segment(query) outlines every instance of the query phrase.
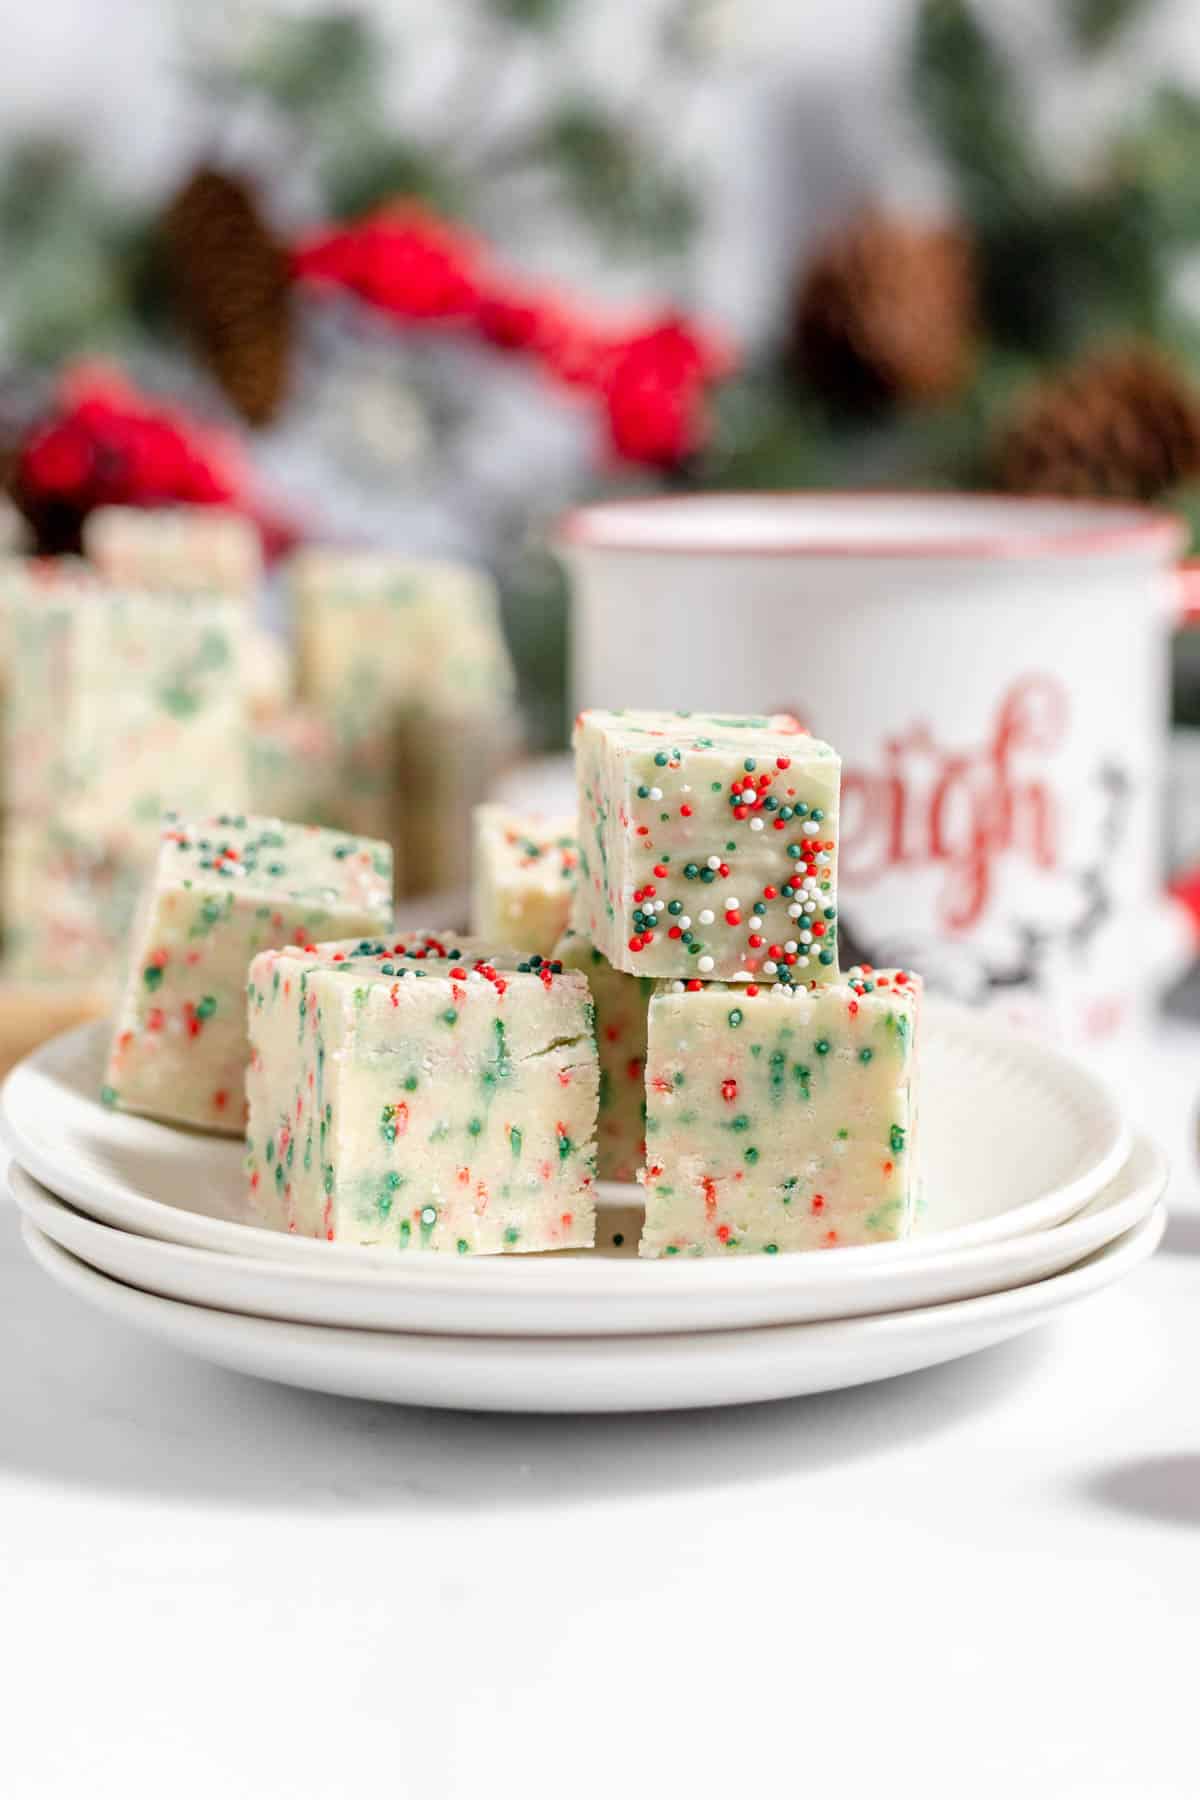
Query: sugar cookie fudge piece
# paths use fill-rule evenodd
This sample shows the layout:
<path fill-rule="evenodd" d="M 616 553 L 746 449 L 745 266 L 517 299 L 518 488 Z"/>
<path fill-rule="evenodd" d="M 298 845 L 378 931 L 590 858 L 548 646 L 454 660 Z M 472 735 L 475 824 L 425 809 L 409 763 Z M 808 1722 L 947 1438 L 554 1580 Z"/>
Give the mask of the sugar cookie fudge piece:
<path fill-rule="evenodd" d="M 109 582 L 159 593 L 217 593 L 249 599 L 257 593 L 262 575 L 260 540 L 255 526 L 237 513 L 214 506 L 172 507 L 152 509 L 115 506 L 95 509 L 86 519 L 83 531 L 84 552 Z"/>
<path fill-rule="evenodd" d="M 396 941 L 356 942 L 266 953 L 251 964 L 249 985 L 248 1164 L 252 1207 L 263 1221 L 301 1234 L 404 1250 L 494 1254 L 589 1246 L 594 1241 L 595 1130 L 598 1078 L 588 985 L 580 974 L 509 950 L 485 953 L 476 941 L 409 933 Z"/>
<path fill-rule="evenodd" d="M 248 796 L 245 699 L 242 677 L 245 607 L 233 599 L 196 597 L 182 605 L 175 597 L 123 592 L 98 581 L 82 564 L 28 563 L 17 580 L 8 580 L 5 605 L 10 679 L 4 714 L 4 782 L 8 838 L 3 877 L 7 970 L 20 980 L 102 978 L 117 968 L 136 899 L 156 853 L 162 812 L 244 811 Z"/>
<path fill-rule="evenodd" d="M 548 956 L 567 927 L 578 860 L 575 820 L 572 816 L 547 817 L 520 813 L 494 803 L 474 808 L 474 850 L 472 862 L 471 931 L 497 941 L 517 945 Z"/>
<path fill-rule="evenodd" d="M 272 718 L 254 723 L 249 732 L 250 790 L 252 810 L 258 814 L 331 827 L 336 821 L 339 813 L 337 742 L 329 725 L 313 708 L 291 705 Z"/>
<path fill-rule="evenodd" d="M 511 700 L 516 682 L 503 631 L 495 587 L 483 572 L 459 563 L 373 551 L 311 547 L 296 553 L 288 563 L 288 580 L 295 610 L 301 694 L 339 721 L 348 736 L 391 725 L 400 713 L 410 710 L 493 710 L 499 700 Z"/>
<path fill-rule="evenodd" d="M 389 929 L 392 910 L 392 857 L 386 845 L 264 817 L 226 815 L 195 822 L 166 819 L 158 859 L 134 934 L 131 959 L 105 1077 L 104 1099 L 111 1105 L 161 1118 L 240 1134 L 244 1121 L 244 1078 L 249 1055 L 246 1033 L 246 985 L 249 963 L 262 950 L 355 932 L 369 934 Z"/>
<path fill-rule="evenodd" d="M 341 762 L 339 823 L 397 843 L 407 891 L 428 891 L 461 884 L 468 857 L 471 807 L 485 798 L 499 760 L 514 744 L 515 675 L 504 635 L 496 590 L 486 574 L 463 564 L 370 551 L 312 547 L 294 555 L 287 572 L 296 616 L 300 696 L 321 711 L 337 733 Z"/>
<path fill-rule="evenodd" d="M 567 968 L 579 970 L 587 977 L 595 1010 L 595 1025 L 600 1078 L 597 1130 L 598 1174 L 603 1181 L 634 1182 L 645 1160 L 647 1008 L 656 984 L 651 977 L 629 975 L 617 970 L 582 936 L 569 929 L 554 948 L 553 957 Z"/>
<path fill-rule="evenodd" d="M 650 1002 L 647 1071 L 647 1166 L 642 1175 L 647 1215 L 639 1253 L 644 1256 L 814 1249 L 885 1241 L 906 1235 L 916 1204 L 917 1029 L 920 983 L 904 971 L 854 971 L 837 983 L 809 988 L 690 982 L 661 984 Z"/>
<path fill-rule="evenodd" d="M 580 868 L 571 921 L 616 967 L 634 973 L 712 979 L 830 980 L 836 973 L 836 861 L 840 760 L 789 717 L 731 717 L 685 713 L 591 711 L 580 714 L 575 731 L 579 801 Z"/>

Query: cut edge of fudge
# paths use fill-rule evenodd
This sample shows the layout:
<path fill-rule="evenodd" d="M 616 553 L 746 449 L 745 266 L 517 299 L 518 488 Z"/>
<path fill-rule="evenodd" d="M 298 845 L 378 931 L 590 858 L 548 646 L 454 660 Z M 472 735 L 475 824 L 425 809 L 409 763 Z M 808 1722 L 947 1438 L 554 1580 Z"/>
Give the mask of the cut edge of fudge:
<path fill-rule="evenodd" d="M 642 1257 L 811 1250 L 890 1241 L 908 1234 L 919 1203 L 920 1025 L 922 982 L 909 971 L 854 967 L 839 982 L 793 988 L 767 983 L 751 993 L 743 984 L 673 980 L 659 982 L 649 1008 L 647 1070 L 647 1163 L 639 1176 L 647 1206 L 639 1253 Z M 689 1023 L 679 1005 L 700 1002 Z"/>
<path fill-rule="evenodd" d="M 586 978 L 545 958 L 473 944 L 452 934 L 408 932 L 386 943 L 359 940 L 263 952 L 249 970 L 250 1108 L 247 1155 L 251 1208 L 263 1221 L 307 1235 L 407 1251 L 501 1254 L 590 1247 L 595 1237 L 595 1126 L 599 1086 L 592 1003 Z"/>

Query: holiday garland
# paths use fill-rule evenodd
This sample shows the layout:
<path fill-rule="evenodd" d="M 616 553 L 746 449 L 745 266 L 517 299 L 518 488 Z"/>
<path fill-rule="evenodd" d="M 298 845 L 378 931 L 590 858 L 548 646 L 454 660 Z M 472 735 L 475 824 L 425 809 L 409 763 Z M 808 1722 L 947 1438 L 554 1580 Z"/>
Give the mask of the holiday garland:
<path fill-rule="evenodd" d="M 578 303 L 500 272 L 480 241 L 416 205 L 406 204 L 306 236 L 286 257 L 287 278 L 317 298 L 344 291 L 400 326 L 456 331 L 504 354 L 526 357 L 560 388 L 574 390 L 597 407 L 611 452 L 624 461 L 661 468 L 676 466 L 706 442 L 709 389 L 733 367 L 732 353 L 719 339 L 675 312 L 619 324 Z M 261 516 L 244 463 L 231 442 L 170 407 L 149 399 L 111 370 L 69 373 L 51 416 L 36 423 L 17 452 L 12 494 L 32 525 L 39 549 L 53 553 L 77 550 L 86 513 L 98 505 L 225 504 L 258 516 L 270 544 L 281 528 Z M 271 392 L 252 381 L 245 345 L 212 303 L 192 308 L 193 322 L 204 326 L 207 358 L 241 413 L 267 415 L 283 382 L 278 309 L 258 281 L 253 296 L 257 304 L 240 313 L 271 346 Z M 183 218 L 196 211 L 197 189 L 191 184 L 188 207 L 177 206 L 170 215 L 177 244 Z M 267 302 L 274 308 L 268 330 L 263 324 Z"/>
<path fill-rule="evenodd" d="M 84 365 L 65 374 L 53 412 L 28 433 L 15 458 L 12 495 L 32 526 L 38 550 L 47 555 L 79 552 L 83 522 L 89 511 L 104 505 L 159 506 L 174 504 L 227 506 L 242 512 L 258 523 L 268 551 L 283 549 L 292 536 L 289 528 L 265 509 L 257 495 L 252 475 L 236 443 L 224 434 L 201 425 L 181 410 L 143 396 L 121 373 L 104 366 Z"/>
<path fill-rule="evenodd" d="M 343 289 L 399 324 L 419 324 L 463 332 L 506 352 L 528 356 L 556 383 L 589 393 L 599 404 L 611 448 L 621 459 L 661 467 L 675 465 L 702 446 L 707 431 L 707 396 L 711 385 L 730 371 L 734 360 L 728 345 L 676 312 L 621 326 L 558 294 L 513 279 L 495 267 L 482 243 L 415 204 L 384 209 L 358 222 L 314 233 L 296 246 L 291 263 L 296 276 L 317 290 Z"/>

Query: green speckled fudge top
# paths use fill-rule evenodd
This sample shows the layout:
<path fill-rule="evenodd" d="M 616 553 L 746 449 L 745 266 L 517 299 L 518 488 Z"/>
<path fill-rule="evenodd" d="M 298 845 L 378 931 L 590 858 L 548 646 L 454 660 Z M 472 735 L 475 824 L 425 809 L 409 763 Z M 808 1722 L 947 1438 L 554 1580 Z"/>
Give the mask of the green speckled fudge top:
<path fill-rule="evenodd" d="M 609 739 L 624 748 L 635 750 L 644 747 L 647 739 L 670 739 L 662 752 L 664 767 L 675 752 L 704 751 L 743 753 L 752 738 L 758 751 L 776 753 L 795 753 L 797 737 L 803 737 L 805 758 L 838 760 L 832 746 L 810 736 L 795 718 L 787 714 L 759 715 L 714 714 L 684 711 L 590 709 L 580 714 L 576 722 L 576 733 L 585 724 L 603 731 Z"/>
<path fill-rule="evenodd" d="M 390 923 L 393 889 L 392 852 L 387 843 L 254 815 L 223 814 L 201 820 L 184 820 L 167 813 L 163 822 L 160 878 L 162 886 L 221 886 L 261 898 L 325 905 L 344 901 L 378 915 L 381 927 Z"/>

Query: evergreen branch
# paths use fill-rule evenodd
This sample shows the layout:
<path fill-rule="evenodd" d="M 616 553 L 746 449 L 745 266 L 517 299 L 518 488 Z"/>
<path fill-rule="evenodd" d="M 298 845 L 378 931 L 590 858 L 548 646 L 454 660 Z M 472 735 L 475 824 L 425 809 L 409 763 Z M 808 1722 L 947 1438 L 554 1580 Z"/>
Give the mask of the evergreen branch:
<path fill-rule="evenodd" d="M 1041 212 L 1049 202 L 1048 188 L 1012 72 L 980 27 L 966 0 L 921 0 L 911 56 L 911 80 L 915 100 L 948 164 L 967 213 L 980 233 Z"/>
<path fill-rule="evenodd" d="M 1149 9 L 1150 0 L 1063 0 L 1066 19 L 1073 41 L 1084 55 L 1094 55 L 1104 52 Z"/>

